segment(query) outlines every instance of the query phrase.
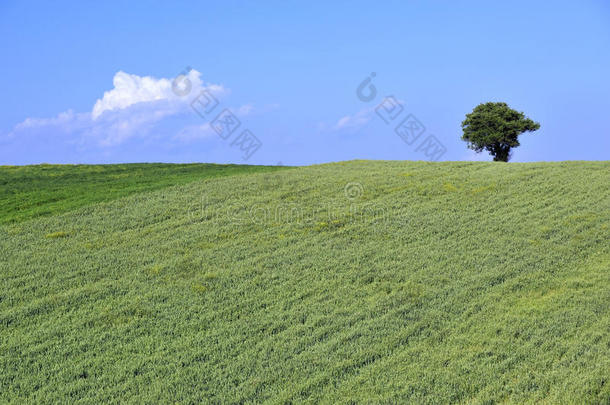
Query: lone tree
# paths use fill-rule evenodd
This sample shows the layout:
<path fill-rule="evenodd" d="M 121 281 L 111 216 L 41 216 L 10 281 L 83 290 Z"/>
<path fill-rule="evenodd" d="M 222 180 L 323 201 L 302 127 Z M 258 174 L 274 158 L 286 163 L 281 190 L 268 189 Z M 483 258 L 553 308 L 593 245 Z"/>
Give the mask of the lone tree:
<path fill-rule="evenodd" d="M 468 143 L 468 147 L 478 152 L 486 150 L 494 157 L 493 161 L 500 161 L 507 162 L 511 154 L 511 148 L 519 146 L 518 136 L 523 133 L 537 130 L 540 128 L 540 124 L 524 116 L 524 113 L 511 109 L 506 103 L 500 102 L 488 102 L 477 105 L 471 113 L 466 115 L 466 119 L 462 123 L 463 134 L 462 139 Z"/>

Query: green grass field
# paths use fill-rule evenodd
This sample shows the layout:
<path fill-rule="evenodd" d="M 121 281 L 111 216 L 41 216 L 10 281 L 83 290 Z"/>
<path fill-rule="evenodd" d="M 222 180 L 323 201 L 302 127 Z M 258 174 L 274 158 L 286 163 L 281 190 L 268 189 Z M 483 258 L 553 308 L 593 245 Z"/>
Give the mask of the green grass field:
<path fill-rule="evenodd" d="M 610 162 L 510 163 L 353 161 L 256 173 L 247 168 L 219 176 L 218 167 L 180 168 L 150 166 L 82 167 L 77 171 L 63 167 L 1 168 L 2 188 L 0 239 L 0 401 L 20 403 L 153 403 L 411 403 L 610 404 Z"/>
<path fill-rule="evenodd" d="M 105 165 L 54 165 L 45 164 L 36 166 L 0 166 L 0 224 L 13 223 L 36 217 L 61 213 L 92 203 L 109 201 L 139 192 L 150 191 L 173 185 L 184 184 L 192 181 L 244 173 L 266 172 L 283 168 L 276 166 L 224 165 L 210 164 L 127 164 Z"/>

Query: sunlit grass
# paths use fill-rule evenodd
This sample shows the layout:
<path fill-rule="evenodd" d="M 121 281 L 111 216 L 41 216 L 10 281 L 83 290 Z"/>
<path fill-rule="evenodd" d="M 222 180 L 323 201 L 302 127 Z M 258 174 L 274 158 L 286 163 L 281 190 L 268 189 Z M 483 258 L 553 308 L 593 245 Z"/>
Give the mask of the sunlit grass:
<path fill-rule="evenodd" d="M 606 162 L 542 163 L 538 164 L 389 162 L 354 161 L 268 172 L 204 179 L 72 208 L 60 214 L 8 223 L 0 227 L 0 401 L 28 402 L 241 403 L 610 403 L 610 232 L 610 164 Z M 343 188 L 350 182 L 362 185 L 362 195 L 348 199 Z"/>

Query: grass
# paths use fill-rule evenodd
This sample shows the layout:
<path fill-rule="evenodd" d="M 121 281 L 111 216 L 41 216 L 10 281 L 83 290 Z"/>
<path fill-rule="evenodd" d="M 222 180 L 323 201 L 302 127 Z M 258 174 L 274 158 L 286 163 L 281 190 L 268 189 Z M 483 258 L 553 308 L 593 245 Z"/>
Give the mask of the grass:
<path fill-rule="evenodd" d="M 110 201 L 136 193 L 154 190 L 173 185 L 184 184 L 192 181 L 230 175 L 272 171 L 283 168 L 276 166 L 223 165 L 211 164 L 127 164 L 105 165 L 57 165 L 44 164 L 31 166 L 0 166 L 0 224 L 15 223 L 41 216 L 54 215 L 93 203 Z"/>
<path fill-rule="evenodd" d="M 0 401 L 26 402 L 301 403 L 610 403 L 610 218 L 610 162 L 575 162 L 520 164 L 455 162 L 447 163 L 354 161 L 268 172 L 212 178 L 124 196 L 109 202 L 88 204 L 59 214 L 0 226 Z M 360 183 L 360 193 L 347 199 L 344 188 L 349 183 Z"/>

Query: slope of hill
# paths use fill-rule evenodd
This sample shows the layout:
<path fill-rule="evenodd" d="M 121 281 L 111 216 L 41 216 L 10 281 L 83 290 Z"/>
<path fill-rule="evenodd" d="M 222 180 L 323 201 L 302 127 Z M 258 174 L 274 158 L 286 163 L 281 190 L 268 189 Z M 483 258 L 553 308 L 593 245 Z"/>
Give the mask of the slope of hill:
<path fill-rule="evenodd" d="M 569 162 L 540 164 L 385 162 L 354 161 L 262 173 L 207 179 L 82 206 L 54 216 L 0 226 L 0 400 L 20 402 L 145 402 L 284 403 L 308 401 L 315 403 L 610 403 L 610 189 L 610 162 Z"/>
<path fill-rule="evenodd" d="M 237 174 L 274 171 L 284 167 L 278 166 L 260 166 L 225 164 L 178 164 L 147 163 L 141 164 L 89 165 L 55 165 L 47 164 L 27 166 L 0 166 L 0 224 L 14 223 L 37 217 L 52 215 L 69 211 L 82 206 L 97 202 L 105 202 L 140 192 L 155 190 L 172 185 L 183 184 L 191 181 Z"/>

